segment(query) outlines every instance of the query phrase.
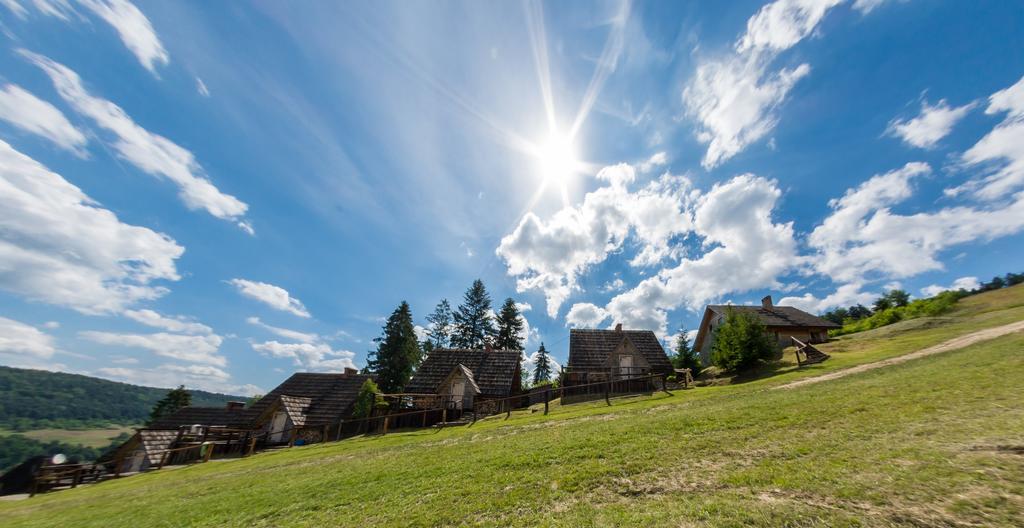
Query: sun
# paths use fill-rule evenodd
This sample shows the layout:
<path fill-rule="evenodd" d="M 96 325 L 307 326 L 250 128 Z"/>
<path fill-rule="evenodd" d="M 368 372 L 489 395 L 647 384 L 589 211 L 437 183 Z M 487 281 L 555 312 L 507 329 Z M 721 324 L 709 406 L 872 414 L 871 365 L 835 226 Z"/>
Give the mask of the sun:
<path fill-rule="evenodd" d="M 542 177 L 545 184 L 556 184 L 562 187 L 573 173 L 578 171 L 579 162 L 576 157 L 575 147 L 572 141 L 566 136 L 553 132 L 540 147 L 537 154 L 539 161 Z"/>

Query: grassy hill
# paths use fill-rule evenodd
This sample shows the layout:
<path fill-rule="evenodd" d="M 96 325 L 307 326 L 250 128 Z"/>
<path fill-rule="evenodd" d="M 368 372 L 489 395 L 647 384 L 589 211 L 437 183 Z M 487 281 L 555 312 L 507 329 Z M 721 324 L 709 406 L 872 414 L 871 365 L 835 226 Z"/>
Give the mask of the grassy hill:
<path fill-rule="evenodd" d="M 736 379 L 722 385 L 648 396 L 552 408 L 551 416 L 526 411 L 482 421 L 470 427 L 404 432 L 261 454 L 245 459 L 216 462 L 137 476 L 18 502 L 0 503 L 0 524 L 7 526 L 426 526 L 449 525 L 526 526 L 1014 526 L 1024 517 L 1024 410 L 1019 389 L 1024 385 L 1024 334 L 1018 333 L 936 355 L 799 388 L 773 390 L 792 381 L 908 353 L 970 332 L 1024 320 L 1024 286 L 967 298 L 942 318 L 913 320 L 843 338 L 822 347 L 834 357 L 826 363 L 797 370 L 789 359 L 754 378 Z"/>
<path fill-rule="evenodd" d="M 23 431 L 43 429 L 78 429 L 139 424 L 146 420 L 153 405 L 167 393 L 167 389 L 137 386 L 82 375 L 5 367 L 0 366 L 0 429 Z M 200 391 L 191 391 L 193 405 L 220 406 L 237 397 Z"/>

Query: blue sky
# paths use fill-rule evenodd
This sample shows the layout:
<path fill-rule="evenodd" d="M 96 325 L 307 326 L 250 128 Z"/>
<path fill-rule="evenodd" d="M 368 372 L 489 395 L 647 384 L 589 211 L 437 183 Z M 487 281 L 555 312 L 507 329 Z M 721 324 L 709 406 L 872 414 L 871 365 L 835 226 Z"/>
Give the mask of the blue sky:
<path fill-rule="evenodd" d="M 696 324 L 707 302 L 751 303 L 765 296 L 815 312 L 872 299 L 894 283 L 917 295 L 1021 269 L 1024 205 L 1024 11 L 1012 2 L 946 2 L 915 0 L 591 3 L 447 2 L 302 3 L 138 2 L 107 0 L 0 0 L 0 363 L 81 373 L 155 386 L 179 385 L 244 394 L 267 391 L 293 371 L 361 367 L 386 315 L 407 299 L 420 326 L 441 297 L 456 303 L 474 278 L 483 278 L 496 303 L 510 295 L 526 308 L 529 353 L 542 341 L 563 362 L 571 326 L 648 328 L 667 338 Z"/>

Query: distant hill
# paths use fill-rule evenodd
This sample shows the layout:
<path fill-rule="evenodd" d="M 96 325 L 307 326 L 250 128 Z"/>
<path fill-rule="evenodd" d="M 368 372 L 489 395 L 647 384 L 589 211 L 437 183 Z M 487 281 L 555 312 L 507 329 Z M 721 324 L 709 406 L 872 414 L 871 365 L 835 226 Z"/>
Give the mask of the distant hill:
<path fill-rule="evenodd" d="M 153 405 L 167 393 L 168 389 L 138 386 L 81 375 L 4 367 L 0 366 L 0 428 L 19 431 L 44 428 L 66 428 L 99 427 L 111 424 L 140 424 L 146 420 Z M 230 400 L 246 400 L 242 397 L 192 390 L 192 405 L 209 406 L 223 406 Z"/>

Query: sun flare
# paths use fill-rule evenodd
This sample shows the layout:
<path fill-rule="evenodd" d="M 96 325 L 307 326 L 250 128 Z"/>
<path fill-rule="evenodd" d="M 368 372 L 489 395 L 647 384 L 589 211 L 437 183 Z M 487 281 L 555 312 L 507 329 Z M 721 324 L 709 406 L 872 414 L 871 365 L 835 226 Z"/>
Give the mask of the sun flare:
<path fill-rule="evenodd" d="M 540 148 L 538 155 L 542 177 L 545 183 L 552 184 L 564 184 L 571 175 L 578 170 L 578 162 L 576 158 L 574 146 L 569 137 L 553 133 Z"/>

